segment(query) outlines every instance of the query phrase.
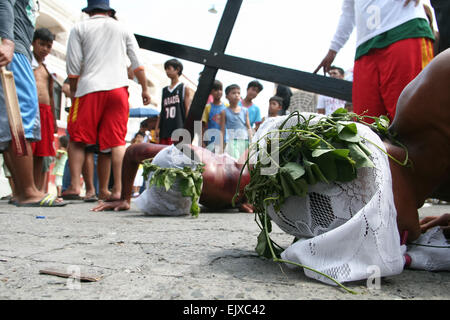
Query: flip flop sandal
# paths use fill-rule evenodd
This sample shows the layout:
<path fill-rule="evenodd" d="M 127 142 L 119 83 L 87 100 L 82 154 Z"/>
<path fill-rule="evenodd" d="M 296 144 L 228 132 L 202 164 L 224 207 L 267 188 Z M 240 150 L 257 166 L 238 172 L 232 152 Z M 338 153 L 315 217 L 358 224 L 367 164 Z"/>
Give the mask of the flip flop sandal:
<path fill-rule="evenodd" d="M 49 194 L 45 195 L 40 201 L 29 203 L 20 203 L 16 202 L 15 205 L 18 207 L 61 207 L 67 205 L 67 203 L 61 202 L 56 202 L 57 197 L 55 197 Z"/>

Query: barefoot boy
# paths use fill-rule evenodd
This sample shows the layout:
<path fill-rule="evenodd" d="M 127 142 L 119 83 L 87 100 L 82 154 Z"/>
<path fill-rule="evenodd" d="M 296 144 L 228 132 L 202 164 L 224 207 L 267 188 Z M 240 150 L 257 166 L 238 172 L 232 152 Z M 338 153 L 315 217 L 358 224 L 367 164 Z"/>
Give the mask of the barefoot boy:
<path fill-rule="evenodd" d="M 32 143 L 33 157 L 33 169 L 36 186 L 39 190 L 44 191 L 44 184 L 43 157 L 55 157 L 54 140 L 54 134 L 57 130 L 53 94 L 53 79 L 45 64 L 44 59 L 51 52 L 54 36 L 47 28 L 40 28 L 35 31 L 32 44 L 33 46 L 33 60 L 32 65 L 36 82 L 38 97 L 41 126 L 41 140 Z"/>

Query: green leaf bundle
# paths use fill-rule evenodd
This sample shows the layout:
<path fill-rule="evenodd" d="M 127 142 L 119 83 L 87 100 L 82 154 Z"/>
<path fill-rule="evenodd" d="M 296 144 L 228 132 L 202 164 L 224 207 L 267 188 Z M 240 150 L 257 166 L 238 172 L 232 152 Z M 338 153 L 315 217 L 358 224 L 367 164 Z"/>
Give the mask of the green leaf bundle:
<path fill-rule="evenodd" d="M 198 217 L 200 212 L 200 208 L 198 204 L 201 194 L 203 182 L 203 177 L 202 175 L 204 164 L 198 164 L 196 168 L 185 167 L 181 169 L 177 168 L 163 168 L 151 163 L 151 160 L 145 160 L 143 163 L 143 172 L 144 180 L 147 181 L 150 173 L 154 172 L 149 182 L 149 186 L 163 187 L 167 191 L 172 188 L 176 182 L 183 197 L 190 197 L 192 201 L 190 212 L 193 217 Z"/>
<path fill-rule="evenodd" d="M 278 157 L 278 161 L 262 161 L 261 157 L 250 167 L 249 160 L 252 156 L 259 153 L 258 147 L 261 140 L 252 144 L 246 164 L 250 174 L 250 183 L 245 187 L 244 192 L 247 199 L 255 208 L 255 214 L 259 219 L 255 219 L 261 229 L 258 239 L 256 250 L 259 255 L 280 262 L 280 255 L 283 249 L 268 237 L 271 230 L 271 220 L 267 212 L 267 206 L 273 206 L 275 212 L 279 212 L 286 199 L 291 196 L 303 197 L 307 194 L 309 186 L 317 183 L 348 182 L 357 178 L 358 169 L 364 167 L 374 167 L 374 163 L 370 159 L 371 153 L 365 144 L 373 142 L 363 139 L 358 133 L 356 122 L 362 123 L 368 126 L 383 138 L 395 141 L 388 129 L 389 121 L 388 117 L 368 117 L 375 121 L 370 124 L 364 121 L 367 116 L 361 116 L 341 108 L 329 116 L 313 115 L 306 117 L 297 111 L 290 114 L 277 130 L 269 132 L 260 139 L 265 139 L 267 148 L 265 155 L 274 154 Z M 274 174 L 262 174 L 262 170 L 274 165 L 278 168 Z M 297 124 L 289 128 L 283 127 L 293 117 L 297 117 Z M 401 165 L 406 165 L 409 159 L 406 159 Z M 237 197 L 239 188 L 238 184 L 235 198 Z"/>

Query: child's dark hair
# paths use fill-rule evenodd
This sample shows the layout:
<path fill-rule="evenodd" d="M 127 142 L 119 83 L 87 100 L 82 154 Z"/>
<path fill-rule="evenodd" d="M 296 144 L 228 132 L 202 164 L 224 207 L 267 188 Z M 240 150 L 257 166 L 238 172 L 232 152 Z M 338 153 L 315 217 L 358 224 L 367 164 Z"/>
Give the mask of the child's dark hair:
<path fill-rule="evenodd" d="M 55 38 L 54 34 L 52 34 L 50 30 L 46 28 L 38 28 L 40 29 L 36 29 L 34 33 L 33 40 L 34 41 L 38 39 L 41 40 L 48 42 L 53 42 Z"/>
<path fill-rule="evenodd" d="M 171 66 L 175 69 L 178 70 L 178 75 L 180 76 L 182 75 L 183 67 L 182 63 L 179 60 L 175 59 L 170 59 L 164 63 L 164 69 L 169 69 L 167 68 Z"/>
<path fill-rule="evenodd" d="M 212 87 L 212 90 L 223 90 L 223 86 L 222 82 L 218 81 L 220 80 L 215 80 Z"/>
<path fill-rule="evenodd" d="M 229 85 L 227 88 L 226 86 L 225 93 L 227 95 L 232 91 L 230 90 L 236 89 L 240 89 L 239 85 L 235 84 L 233 84 Z"/>
<path fill-rule="evenodd" d="M 60 136 L 58 140 L 59 140 L 59 142 L 60 146 L 66 148 L 68 147 L 69 139 L 67 135 L 62 135 L 64 136 Z"/>
<path fill-rule="evenodd" d="M 252 87 L 256 87 L 258 90 L 258 92 L 261 92 L 263 90 L 263 86 L 259 81 L 255 80 L 254 80 L 250 82 L 247 87 L 247 90 Z"/>
<path fill-rule="evenodd" d="M 338 70 L 339 73 L 343 76 L 345 75 L 345 71 L 341 68 L 336 66 L 330 66 L 330 70 Z"/>
<path fill-rule="evenodd" d="M 282 98 L 278 96 L 272 96 L 269 100 L 269 102 L 274 101 L 278 103 L 282 108 L 283 105 L 283 98 Z"/>
<path fill-rule="evenodd" d="M 135 138 L 140 135 L 140 137 L 141 135 L 144 139 L 145 137 L 144 133 L 143 133 L 139 131 L 139 132 L 136 133 L 134 137 Z"/>

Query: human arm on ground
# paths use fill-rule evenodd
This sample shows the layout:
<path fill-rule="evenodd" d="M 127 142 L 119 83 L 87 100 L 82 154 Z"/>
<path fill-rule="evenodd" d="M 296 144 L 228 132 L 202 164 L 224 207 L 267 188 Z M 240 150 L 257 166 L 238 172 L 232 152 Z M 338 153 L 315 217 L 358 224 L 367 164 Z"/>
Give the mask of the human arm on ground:
<path fill-rule="evenodd" d="M 122 175 L 121 179 L 122 183 L 122 188 L 120 200 L 102 203 L 92 209 L 92 211 L 97 211 L 112 210 L 116 211 L 127 210 L 130 208 L 131 197 L 133 189 L 133 185 L 138 168 L 142 161 L 154 157 L 161 150 L 167 146 L 163 145 L 159 145 L 150 143 L 140 143 L 138 144 L 134 144 L 128 147 L 124 156 L 122 168 Z"/>

